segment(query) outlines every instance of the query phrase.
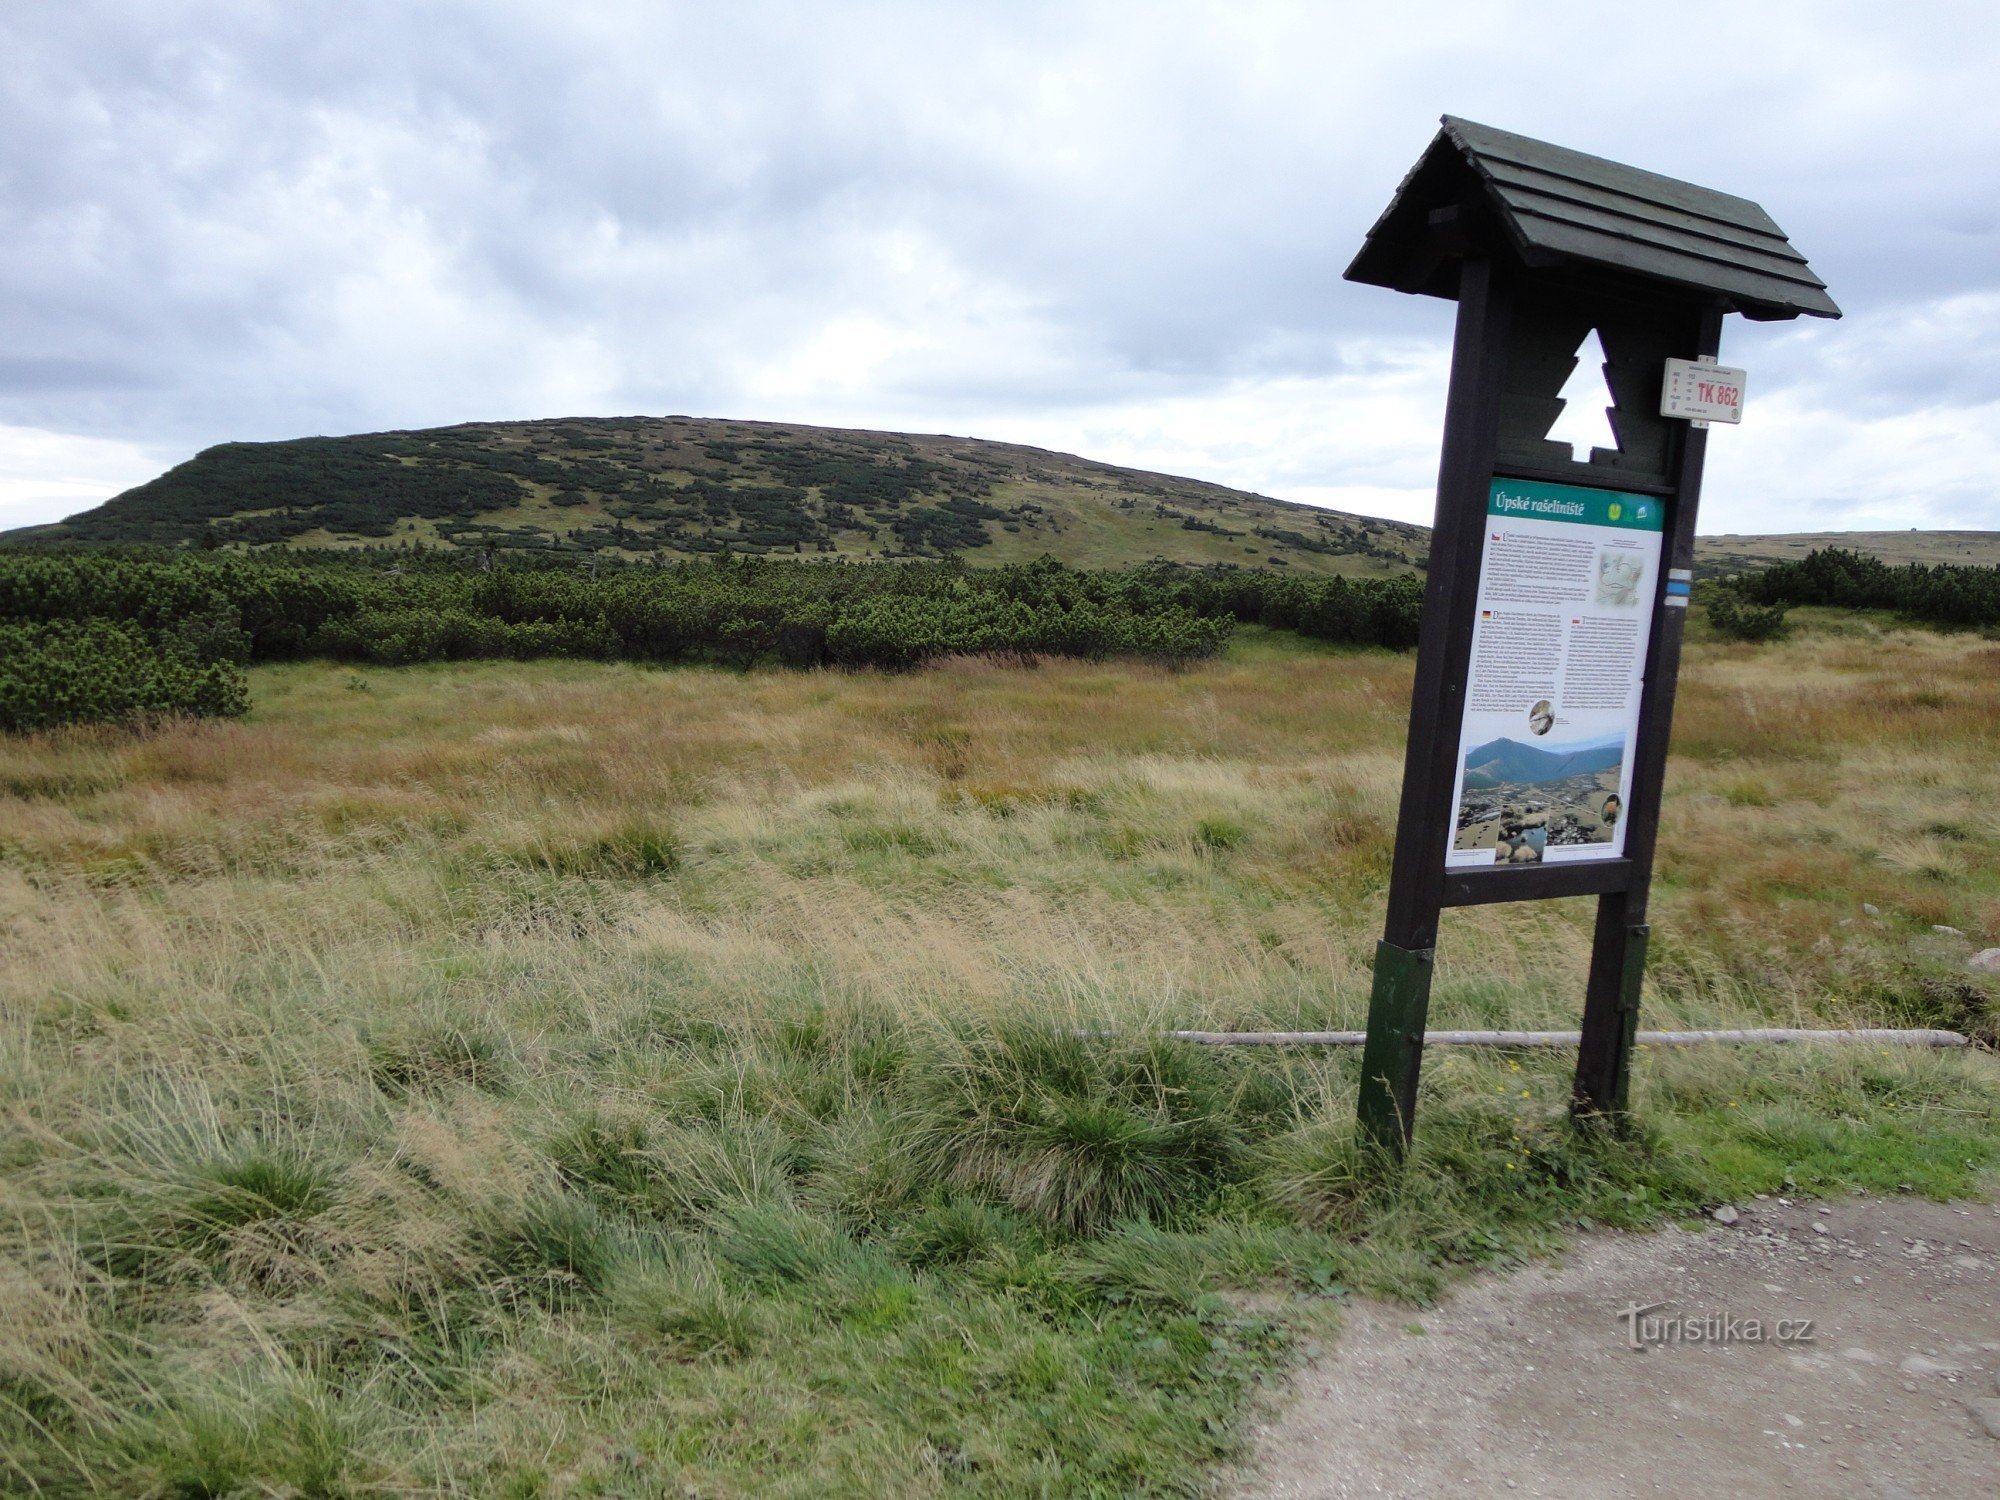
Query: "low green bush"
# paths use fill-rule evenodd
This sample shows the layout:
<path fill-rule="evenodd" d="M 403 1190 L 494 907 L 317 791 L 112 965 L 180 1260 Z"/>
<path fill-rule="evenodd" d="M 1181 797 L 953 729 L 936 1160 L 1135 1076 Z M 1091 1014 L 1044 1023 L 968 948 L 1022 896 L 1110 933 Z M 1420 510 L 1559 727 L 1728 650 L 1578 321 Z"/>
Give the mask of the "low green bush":
<path fill-rule="evenodd" d="M 1779 563 L 1731 582 L 1748 603 L 1768 605 L 1813 605 L 1894 610 L 1915 621 L 1949 627 L 1988 627 L 2000 625 L 2000 566 L 1910 563 L 1899 566 L 1845 548 L 1816 549 L 1797 561 Z"/>
<path fill-rule="evenodd" d="M 606 658 L 618 654 L 618 641 L 603 618 L 510 622 L 460 609 L 417 606 L 359 611 L 327 622 L 309 638 L 313 652 L 339 659 L 391 665 L 486 658 L 529 659 L 548 657 Z"/>
<path fill-rule="evenodd" d="M 905 668 L 950 655 L 1137 657 L 1176 666 L 1218 654 L 1240 621 L 1337 642 L 1404 649 L 1415 643 L 1423 586 L 1412 576 L 1373 580 L 1260 574 L 1162 564 L 1093 573 L 1050 561 L 973 571 L 956 562 L 805 563 L 742 557 L 664 566 L 611 563 L 601 574 L 524 559 L 480 568 L 455 555 L 76 551 L 0 548 L 0 624 L 33 633 L 20 638 L 10 727 L 135 718 L 149 712 L 205 714 L 242 712 L 241 664 L 313 656 L 386 665 L 477 659 L 571 658 Z"/>
<path fill-rule="evenodd" d="M 105 619 L 0 624 L 0 730 L 19 732 L 89 722 L 127 723 L 160 716 L 235 716 L 249 707 L 247 683 L 241 670 L 232 660 L 203 658 L 182 644 L 156 640 L 133 624 Z"/>
<path fill-rule="evenodd" d="M 1732 589 L 1724 588 L 1715 591 L 1707 603 L 1707 616 L 1710 626 L 1727 639 L 1750 642 L 1766 642 L 1781 638 L 1787 633 L 1786 608 L 1781 604 L 1761 605 L 1748 602 Z"/>

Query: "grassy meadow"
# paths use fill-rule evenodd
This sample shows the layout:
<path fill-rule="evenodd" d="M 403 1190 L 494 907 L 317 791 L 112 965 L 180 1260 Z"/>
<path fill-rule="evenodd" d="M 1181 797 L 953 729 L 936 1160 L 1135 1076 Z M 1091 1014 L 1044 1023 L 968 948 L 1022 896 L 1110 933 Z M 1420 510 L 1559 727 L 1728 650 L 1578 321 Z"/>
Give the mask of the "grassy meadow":
<path fill-rule="evenodd" d="M 1352 1293 L 1428 1301 L 1464 1269 L 1551 1251 L 1580 1225 L 1651 1223 L 1754 1191 L 1968 1193 L 2000 1162 L 2000 1072 L 1991 1056 L 1855 1049 L 1649 1053 L 1638 1061 L 1632 1138 L 1579 1138 L 1563 1116 L 1570 1058 L 1438 1052 L 1427 1067 L 1417 1156 L 1400 1178 L 1366 1172 L 1352 1133 L 1354 1056 L 1194 1049 L 1153 1039 L 1161 1028 L 1358 1026 L 1386 880 L 1412 658 L 1245 629 L 1223 658 L 1179 671 L 1133 664 L 949 662 L 914 673 L 683 670 L 582 662 L 256 667 L 245 720 L 0 739 L 0 1491 L 65 1496 L 1091 1496 L 1206 1493 L 1255 1401 Z M 1650 1025 L 1952 1025 L 1994 1040 L 1994 990 L 1963 959 L 2000 938 L 2000 643 L 1800 610 L 1788 642 L 1690 647 L 1664 816 L 1646 1015 Z M 1591 907 L 1568 902 L 1447 914 L 1433 1025 L 1574 1025 Z"/>

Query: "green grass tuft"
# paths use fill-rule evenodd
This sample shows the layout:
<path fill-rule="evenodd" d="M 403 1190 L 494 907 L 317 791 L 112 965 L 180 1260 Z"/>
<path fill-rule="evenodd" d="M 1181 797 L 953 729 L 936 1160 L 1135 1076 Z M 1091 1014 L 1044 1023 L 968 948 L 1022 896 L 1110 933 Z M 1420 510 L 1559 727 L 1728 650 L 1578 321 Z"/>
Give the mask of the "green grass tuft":
<path fill-rule="evenodd" d="M 480 1250 L 503 1291 L 557 1306 L 601 1295 L 607 1287 L 619 1248 L 619 1230 L 587 1201 L 562 1192 L 539 1193 L 522 1203 L 494 1205 L 485 1210 L 474 1234 Z"/>
<path fill-rule="evenodd" d="M 371 1081 L 386 1095 L 399 1099 L 411 1094 L 444 1092 L 462 1085 L 495 1093 L 506 1087 L 510 1073 L 501 1043 L 485 1030 L 446 1022 L 429 1021 L 414 1023 L 368 1036 L 365 1040 Z"/>
<path fill-rule="evenodd" d="M 183 1211 L 190 1222 L 198 1223 L 219 1234 L 243 1225 L 276 1219 L 305 1220 L 325 1210 L 332 1200 L 335 1175 L 327 1166 L 294 1151 L 254 1142 L 229 1155 L 204 1164 L 195 1170 Z"/>
<path fill-rule="evenodd" d="M 1093 1233 L 1125 1219 L 1165 1219 L 1200 1209 L 1241 1167 L 1240 1143 L 1220 1065 L 1210 1053 L 1140 1036 L 1119 1042 L 1093 1038 L 1055 1022 L 1029 1020 L 1002 1023 L 988 1033 L 964 1035 L 935 1064 L 913 1132 L 916 1158 L 928 1174 L 962 1188 L 988 1191 L 1017 1211 L 1062 1232 Z"/>

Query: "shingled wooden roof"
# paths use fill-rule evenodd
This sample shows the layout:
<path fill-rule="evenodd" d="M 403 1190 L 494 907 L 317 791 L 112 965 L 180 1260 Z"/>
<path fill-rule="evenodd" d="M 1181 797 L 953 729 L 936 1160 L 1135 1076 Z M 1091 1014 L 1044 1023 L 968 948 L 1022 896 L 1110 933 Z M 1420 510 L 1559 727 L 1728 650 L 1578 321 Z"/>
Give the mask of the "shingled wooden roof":
<path fill-rule="evenodd" d="M 1804 314 L 1838 318 L 1841 311 L 1777 224 L 1755 202 L 1447 115 L 1439 134 L 1404 181 L 1345 275 L 1352 280 L 1451 298 L 1457 291 L 1457 259 L 1437 249 L 1440 221 L 1482 198 L 1514 252 L 1531 268 L 1580 264 L 1662 281 L 1711 295 L 1753 319 L 1788 319 Z"/>

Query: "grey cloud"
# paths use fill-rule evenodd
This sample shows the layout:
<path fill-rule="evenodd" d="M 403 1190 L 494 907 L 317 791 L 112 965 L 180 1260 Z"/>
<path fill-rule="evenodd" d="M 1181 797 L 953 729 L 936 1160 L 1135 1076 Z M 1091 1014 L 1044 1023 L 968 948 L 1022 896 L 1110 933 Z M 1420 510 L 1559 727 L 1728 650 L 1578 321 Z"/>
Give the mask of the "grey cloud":
<path fill-rule="evenodd" d="M 0 356 L 0 392 L 37 393 L 62 393 L 129 390 L 146 386 L 148 380 L 136 371 L 113 363 L 55 356 Z"/>
<path fill-rule="evenodd" d="M 945 345 L 889 358 L 871 378 L 885 406 L 953 418 L 1089 407 L 1261 378 L 1338 376 L 1375 341 L 1448 338 L 1449 308 L 1340 282 L 1353 247 L 1447 108 L 1763 198 L 1860 320 L 1918 327 L 1941 300 L 2000 287 L 1984 205 L 1997 199 L 2000 119 L 1977 72 L 2000 28 L 1984 9 L 1948 5 L 1928 24 L 1820 10 L 1811 47 L 1773 50 L 1743 16 L 1716 32 L 1574 6 L 1588 43 L 1550 5 L 1469 4 L 1427 23 L 1364 20 L 1348 7 L 1097 5 L 427 5 L 75 4 L 0 19 L 11 75 L 0 114 L 0 336 L 0 421 L 171 444 L 509 415 L 548 401 L 771 416 L 786 363 L 830 322 L 941 331 Z M 1839 357 L 1837 338 L 1743 329 L 1730 344 L 1757 356 L 1760 388 L 1807 390 L 1832 403 L 1989 400 L 1995 365 L 1975 343 L 1926 332 L 1905 347 Z M 1867 363 L 1867 396 L 1830 377 L 1842 358 Z"/>
<path fill-rule="evenodd" d="M 1769 373 L 1757 383 L 1765 392 L 1788 391 L 1819 405 L 1868 417 L 1939 406 L 1974 408 L 2000 401 L 2000 364 L 1991 353 L 2000 342 L 2000 290 L 1989 290 L 1920 303 L 1894 302 L 1860 309 L 1838 325 L 1812 324 L 1744 329 L 1732 357 L 1752 360 Z"/>

